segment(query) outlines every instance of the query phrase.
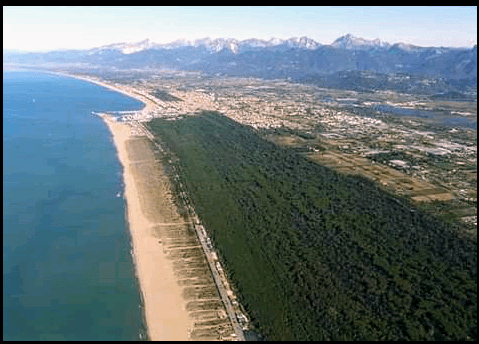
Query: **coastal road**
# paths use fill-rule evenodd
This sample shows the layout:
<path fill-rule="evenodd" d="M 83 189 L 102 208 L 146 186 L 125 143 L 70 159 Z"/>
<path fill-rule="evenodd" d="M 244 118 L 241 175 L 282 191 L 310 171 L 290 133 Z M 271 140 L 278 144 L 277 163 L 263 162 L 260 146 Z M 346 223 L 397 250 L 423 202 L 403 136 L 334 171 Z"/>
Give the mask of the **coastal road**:
<path fill-rule="evenodd" d="M 206 239 L 203 235 L 200 225 L 195 225 L 195 228 L 208 261 L 213 276 L 219 292 L 225 306 L 226 310 L 231 322 L 236 335 L 236 339 L 240 341 L 245 341 L 242 326 L 238 323 L 235 312 L 223 284 L 222 278 L 220 276 L 218 272 L 211 254 L 211 250 L 207 247 Z"/>

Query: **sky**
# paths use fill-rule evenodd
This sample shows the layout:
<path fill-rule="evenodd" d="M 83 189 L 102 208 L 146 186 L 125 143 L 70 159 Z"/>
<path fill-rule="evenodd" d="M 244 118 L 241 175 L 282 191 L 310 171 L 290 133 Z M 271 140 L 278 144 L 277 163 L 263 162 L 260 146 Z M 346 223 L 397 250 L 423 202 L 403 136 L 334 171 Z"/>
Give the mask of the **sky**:
<path fill-rule="evenodd" d="M 27 51 L 47 51 L 63 49 L 87 49 L 113 43 L 142 41 L 147 38 L 156 43 L 169 43 L 179 39 L 192 40 L 205 37 L 216 38 L 235 38 L 239 40 L 250 38 L 268 39 L 275 37 L 283 39 L 306 36 L 322 44 L 330 44 L 339 37 L 349 33 L 357 37 L 368 39 L 378 39 L 392 44 L 400 42 L 423 46 L 471 47 L 477 43 L 477 6 L 459 7 L 440 6 L 426 7 L 367 7 L 363 6 L 347 7 L 298 6 L 228 7 L 200 7 L 182 6 L 160 7 L 81 7 L 71 6 L 57 7 L 25 6 L 19 7 L 3 6 L 3 48 Z"/>

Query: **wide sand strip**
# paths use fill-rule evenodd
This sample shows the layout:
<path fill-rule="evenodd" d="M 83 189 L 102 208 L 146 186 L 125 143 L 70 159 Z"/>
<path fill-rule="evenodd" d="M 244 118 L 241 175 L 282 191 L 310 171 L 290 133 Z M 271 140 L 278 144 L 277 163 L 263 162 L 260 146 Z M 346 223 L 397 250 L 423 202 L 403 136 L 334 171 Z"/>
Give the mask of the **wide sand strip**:
<path fill-rule="evenodd" d="M 160 184 L 151 179 L 153 168 L 156 176 L 160 172 L 155 164 L 154 155 L 145 143 L 145 138 L 132 136 L 132 129 L 130 125 L 114 121 L 110 116 L 102 116 L 113 135 L 114 141 L 120 161 L 123 166 L 123 176 L 125 184 L 125 197 L 127 205 L 129 223 L 133 245 L 134 259 L 144 300 L 146 321 L 150 340 L 188 340 L 188 330 L 192 325 L 186 310 L 186 303 L 181 294 L 181 289 L 177 283 L 171 263 L 166 256 L 152 228 L 159 223 L 177 222 L 179 220 L 165 208 L 168 198 L 166 189 L 162 189 Z M 151 193 L 146 191 L 152 183 Z M 158 211 L 157 207 L 163 207 L 162 211 Z"/>

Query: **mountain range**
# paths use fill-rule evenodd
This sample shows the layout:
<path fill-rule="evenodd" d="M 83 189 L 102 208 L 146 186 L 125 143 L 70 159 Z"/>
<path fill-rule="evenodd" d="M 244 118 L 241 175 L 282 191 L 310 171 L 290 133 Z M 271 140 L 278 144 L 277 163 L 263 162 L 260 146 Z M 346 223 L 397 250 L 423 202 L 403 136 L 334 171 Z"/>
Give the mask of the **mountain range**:
<path fill-rule="evenodd" d="M 391 44 L 378 39 L 368 40 L 348 34 L 337 39 L 331 45 L 323 45 L 307 37 L 296 37 L 285 39 L 274 38 L 266 40 L 252 38 L 240 41 L 233 38 L 204 38 L 191 41 L 181 40 L 166 44 L 156 44 L 147 39 L 137 43 L 118 43 L 85 50 L 68 50 L 43 53 L 16 53 L 4 54 L 4 62 L 35 65 L 65 63 L 118 69 L 145 68 L 155 68 L 187 70 L 199 70 L 212 74 L 274 78 L 289 78 L 297 80 L 330 79 L 331 75 L 352 73 L 357 76 L 398 73 L 423 78 L 435 78 L 440 83 L 461 91 L 468 87 L 477 87 L 477 44 L 473 48 L 423 47 L 402 43 Z"/>
<path fill-rule="evenodd" d="M 125 54 L 129 54 L 151 49 L 156 50 L 168 50 L 186 47 L 204 48 L 210 52 L 218 52 L 222 50 L 227 50 L 232 53 L 237 54 L 249 50 L 257 48 L 264 48 L 278 46 L 282 46 L 294 48 L 314 49 L 322 45 L 309 38 L 305 37 L 299 38 L 295 37 L 285 40 L 277 38 L 273 38 L 267 41 L 253 38 L 240 41 L 233 38 L 222 38 L 212 39 L 208 37 L 191 41 L 182 39 L 166 44 L 159 44 L 151 42 L 147 39 L 137 43 L 120 43 L 108 45 L 98 48 L 90 49 L 92 53 L 101 51 L 114 50 Z"/>

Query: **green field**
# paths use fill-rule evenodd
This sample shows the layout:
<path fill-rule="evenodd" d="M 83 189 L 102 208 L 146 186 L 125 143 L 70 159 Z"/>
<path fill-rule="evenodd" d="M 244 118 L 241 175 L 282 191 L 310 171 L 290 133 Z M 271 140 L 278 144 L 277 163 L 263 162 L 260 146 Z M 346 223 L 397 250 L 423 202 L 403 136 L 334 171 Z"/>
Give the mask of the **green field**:
<path fill-rule="evenodd" d="M 197 116 L 190 116 L 174 121 L 156 119 L 148 123 L 148 127 L 178 160 L 180 179 L 185 185 L 197 212 L 215 244 L 241 300 L 257 329 L 269 340 L 378 340 L 425 339 L 434 340 L 477 339 L 477 242 L 455 236 L 455 228 L 386 193 L 369 181 L 356 176 L 344 176 L 307 160 L 292 150 L 277 147 L 248 128 L 220 114 L 206 112 Z"/>

